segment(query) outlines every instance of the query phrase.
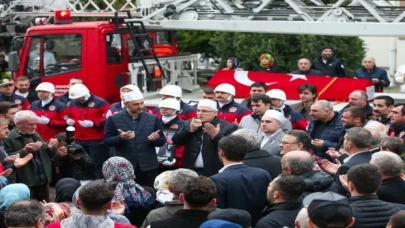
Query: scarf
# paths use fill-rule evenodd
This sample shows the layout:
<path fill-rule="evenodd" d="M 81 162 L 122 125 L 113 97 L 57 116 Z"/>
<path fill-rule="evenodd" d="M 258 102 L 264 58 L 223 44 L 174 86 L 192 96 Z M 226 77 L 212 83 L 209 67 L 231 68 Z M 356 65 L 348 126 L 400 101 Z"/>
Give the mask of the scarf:
<path fill-rule="evenodd" d="M 52 95 L 47 98 L 43 100 L 41 100 L 41 103 L 42 107 L 43 107 L 50 103 L 53 99 Z"/>
<path fill-rule="evenodd" d="M 265 68 L 271 68 L 273 64 L 274 60 L 272 56 L 269 54 L 262 54 L 260 57 L 260 61 L 264 58 L 268 59 L 269 61 L 269 63 L 265 65 L 264 66 L 261 62 L 260 65 L 261 66 Z"/>
<path fill-rule="evenodd" d="M 78 213 L 77 213 L 66 219 L 61 222 L 61 228 L 114 228 L 114 221 L 112 220 L 107 216 L 106 215 L 102 216 L 95 216 L 85 215 Z"/>
<path fill-rule="evenodd" d="M 162 116 L 162 118 L 161 118 L 163 123 L 165 124 L 169 123 L 169 122 L 177 117 L 177 114 L 173 114 L 175 115 L 166 116 Z"/>
<path fill-rule="evenodd" d="M 69 178 L 64 178 L 62 179 L 56 183 L 55 189 L 56 193 L 55 201 L 58 202 L 71 202 L 74 194 L 79 187 L 81 186 L 79 181 L 75 180 L 77 179 Z"/>
<path fill-rule="evenodd" d="M 134 181 L 135 177 L 134 170 L 132 165 L 127 159 L 120 157 L 112 157 L 103 164 L 102 170 L 103 174 L 106 181 L 110 183 L 115 184 L 115 191 L 113 200 L 115 200 L 126 205 L 126 209 L 133 208 L 148 208 L 154 204 L 155 200 L 147 190 L 143 188 Z"/>
<path fill-rule="evenodd" d="M 9 206 L 13 203 L 17 201 L 30 199 L 30 191 L 27 185 L 23 184 L 12 184 L 5 186 L 0 192 L 0 208 L 4 210 L 7 210 Z"/>

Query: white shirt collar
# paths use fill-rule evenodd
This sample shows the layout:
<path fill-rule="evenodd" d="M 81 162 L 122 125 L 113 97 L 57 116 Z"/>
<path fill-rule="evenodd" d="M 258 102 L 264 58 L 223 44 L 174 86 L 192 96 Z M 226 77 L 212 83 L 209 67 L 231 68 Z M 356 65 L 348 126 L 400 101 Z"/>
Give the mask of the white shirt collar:
<path fill-rule="evenodd" d="M 222 173 L 225 169 L 231 166 L 235 165 L 244 164 L 241 162 L 237 162 L 239 163 L 233 163 L 225 166 L 218 171 L 218 173 Z"/>
<path fill-rule="evenodd" d="M 361 152 L 356 153 L 352 155 L 351 155 L 343 160 L 343 163 L 347 163 L 351 158 L 361 153 L 370 152 L 368 151 L 363 151 Z"/>

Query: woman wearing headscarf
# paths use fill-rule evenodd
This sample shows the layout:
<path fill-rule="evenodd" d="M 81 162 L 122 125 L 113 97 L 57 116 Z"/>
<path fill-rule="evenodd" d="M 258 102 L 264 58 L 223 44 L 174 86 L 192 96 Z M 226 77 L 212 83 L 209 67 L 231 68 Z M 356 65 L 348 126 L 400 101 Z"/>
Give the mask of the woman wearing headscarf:
<path fill-rule="evenodd" d="M 240 71 L 238 70 L 243 70 L 241 67 L 240 69 L 241 63 L 238 58 L 232 57 L 227 60 L 226 67 L 221 70 L 229 70 L 236 71 L 234 70 Z"/>
<path fill-rule="evenodd" d="M 138 185 L 135 181 L 135 173 L 132 164 L 127 159 L 120 157 L 112 157 L 103 164 L 102 170 L 104 178 L 107 182 L 114 184 L 115 187 L 114 200 L 125 204 L 125 214 L 132 224 L 139 227 L 141 226 L 148 213 L 154 208 L 155 200 L 156 196 L 154 190 Z"/>
<path fill-rule="evenodd" d="M 254 68 L 252 71 L 260 72 L 279 73 L 283 73 L 282 69 L 279 67 L 274 65 L 274 60 L 273 56 L 267 53 L 263 54 L 262 54 L 259 59 L 260 59 L 260 65 Z"/>
<path fill-rule="evenodd" d="M 69 205 L 70 209 L 70 213 L 73 214 L 77 212 L 76 208 L 72 200 L 74 194 L 77 190 L 81 186 L 79 181 L 75 179 L 71 178 L 63 178 L 56 183 L 55 188 L 56 193 L 55 202 L 60 203 L 65 203 Z"/>
<path fill-rule="evenodd" d="M 0 192 L 0 228 L 6 228 L 6 226 L 4 222 L 4 217 L 7 210 L 10 205 L 17 201 L 30 199 L 30 191 L 27 185 L 23 184 L 12 184 L 5 186 Z"/>

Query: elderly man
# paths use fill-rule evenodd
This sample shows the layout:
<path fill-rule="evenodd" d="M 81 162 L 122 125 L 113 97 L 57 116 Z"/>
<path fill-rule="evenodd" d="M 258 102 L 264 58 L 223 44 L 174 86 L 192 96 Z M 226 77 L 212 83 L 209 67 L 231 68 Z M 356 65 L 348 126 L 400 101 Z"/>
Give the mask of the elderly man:
<path fill-rule="evenodd" d="M 312 75 L 324 75 L 320 71 L 312 69 L 311 68 L 312 65 L 310 60 L 306 58 L 302 58 L 297 62 L 298 70 L 293 71 L 289 74 L 295 74 Z"/>
<path fill-rule="evenodd" d="M 158 173 L 158 162 L 155 147 L 163 146 L 166 142 L 166 139 L 163 133 L 163 129 L 160 120 L 154 115 L 143 111 L 144 105 L 143 95 L 138 90 L 124 94 L 124 99 L 125 109 L 117 114 L 111 116 L 107 119 L 105 127 L 104 142 L 105 144 L 114 148 L 116 156 L 120 156 L 129 160 L 133 165 L 137 179 L 137 183 L 151 187 L 153 187 L 154 181 Z"/>
<path fill-rule="evenodd" d="M 260 138 L 256 132 L 249 129 L 240 129 L 232 133 L 232 135 L 236 135 L 243 136 L 246 141 L 246 147 L 247 153 L 244 158 L 242 162 L 246 165 L 250 167 L 260 168 L 267 171 L 271 177 L 275 177 L 282 173 L 281 166 L 281 162 L 280 164 L 281 159 L 279 156 L 273 155 L 264 150 L 260 150 Z"/>
<path fill-rule="evenodd" d="M 36 133 L 37 121 L 37 117 L 35 113 L 31 111 L 20 111 L 16 113 L 14 121 L 16 126 L 16 128 L 11 131 L 4 143 L 6 152 L 11 155 L 15 154 L 19 154 L 22 158 L 30 154 L 34 155 L 33 158 L 26 166 L 17 169 L 18 181 L 25 184 L 30 188 L 31 194 L 31 198 L 36 199 L 40 201 L 44 200 L 49 201 L 49 184 L 52 179 L 51 172 L 52 166 L 50 158 L 51 158 L 57 146 L 57 139 L 51 139 L 48 145 L 45 143 L 39 134 Z"/>
<path fill-rule="evenodd" d="M 381 151 L 372 155 L 370 163 L 371 164 L 375 165 L 379 168 L 382 175 L 382 182 L 377 192 L 378 198 L 383 201 L 402 204 L 405 204 L 405 196 L 403 193 L 405 190 L 405 181 L 401 177 L 402 165 L 402 160 L 400 156 L 394 153 L 386 151 Z"/>
<path fill-rule="evenodd" d="M 341 121 L 341 117 L 338 112 L 333 111 L 333 107 L 327 100 L 321 100 L 314 103 L 311 107 L 310 115 L 315 119 L 310 122 L 308 129 L 308 132 L 312 139 L 311 145 L 312 144 L 313 151 L 318 157 L 329 159 L 326 153 L 329 148 L 336 148 L 338 144 L 340 138 L 344 131 L 344 128 Z"/>
<path fill-rule="evenodd" d="M 167 179 L 167 183 L 168 189 L 173 195 L 173 200 L 166 202 L 165 206 L 151 211 L 146 218 L 141 227 L 142 228 L 147 228 L 150 224 L 152 222 L 161 220 L 171 218 L 174 213 L 184 208 L 184 204 L 179 199 L 180 194 L 184 192 L 184 188 L 188 181 L 198 176 L 198 174 L 192 170 L 179 168 L 181 169 L 176 169 L 178 170 L 171 171 Z"/>
<path fill-rule="evenodd" d="M 372 81 L 375 86 L 375 92 L 383 92 L 383 87 L 388 87 L 390 84 L 389 78 L 388 78 L 386 70 L 383 69 L 376 66 L 374 57 L 365 57 L 363 60 L 363 67 L 361 67 L 355 70 L 355 79 L 367 79 Z"/>
<path fill-rule="evenodd" d="M 9 227 L 19 228 L 28 227 L 43 228 L 45 223 L 45 213 L 43 205 L 37 201 L 33 200 L 21 200 L 11 204 L 7 211 L 5 215 L 4 223 Z"/>
<path fill-rule="evenodd" d="M 215 89 L 216 96 L 216 100 L 218 103 L 218 118 L 233 123 L 233 122 L 238 123 L 241 121 L 242 117 L 243 117 L 250 114 L 250 110 L 246 107 L 234 101 L 234 97 L 236 92 L 235 87 L 230 84 L 225 83 L 218 85 Z"/>
<path fill-rule="evenodd" d="M 237 126 L 228 122 L 221 120 L 217 117 L 217 102 L 203 98 L 199 103 L 197 107 L 197 113 L 198 117 L 185 121 L 183 128 L 174 135 L 172 139 L 173 143 L 177 145 L 184 145 L 185 147 L 183 158 L 183 167 L 191 169 L 202 175 L 211 176 L 217 173 L 223 165 L 220 161 L 217 154 L 219 140 L 223 137 L 230 134 L 238 128 Z"/>
<path fill-rule="evenodd" d="M 263 116 L 261 120 L 261 125 L 260 127 L 263 133 L 263 136 L 261 142 L 261 150 L 265 150 L 269 152 L 271 154 L 278 156 L 280 156 L 280 149 L 279 145 L 281 141 L 281 140 L 284 136 L 284 132 L 282 131 L 281 126 L 284 120 L 284 118 L 283 114 L 277 111 L 273 110 L 268 110 Z"/>
<path fill-rule="evenodd" d="M 341 115 L 345 109 L 349 107 L 353 107 L 355 106 L 364 108 L 365 111 L 367 115 L 367 119 L 373 119 L 373 109 L 368 102 L 368 96 L 366 92 L 360 90 L 356 90 L 351 93 L 350 94 L 348 100 L 349 100 L 349 104 L 344 107 L 340 112 Z"/>

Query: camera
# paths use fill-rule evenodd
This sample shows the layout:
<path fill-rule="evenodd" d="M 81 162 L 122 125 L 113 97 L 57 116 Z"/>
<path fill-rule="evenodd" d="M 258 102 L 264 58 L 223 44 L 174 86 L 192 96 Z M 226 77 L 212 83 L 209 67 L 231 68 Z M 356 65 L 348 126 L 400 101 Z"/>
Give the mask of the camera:
<path fill-rule="evenodd" d="M 68 153 L 75 155 L 80 154 L 82 151 L 83 150 L 81 146 L 79 145 L 73 144 L 74 140 L 74 138 L 75 128 L 72 126 L 70 126 L 66 128 L 66 137 L 65 142 L 67 143 L 66 147 L 68 151 Z"/>

